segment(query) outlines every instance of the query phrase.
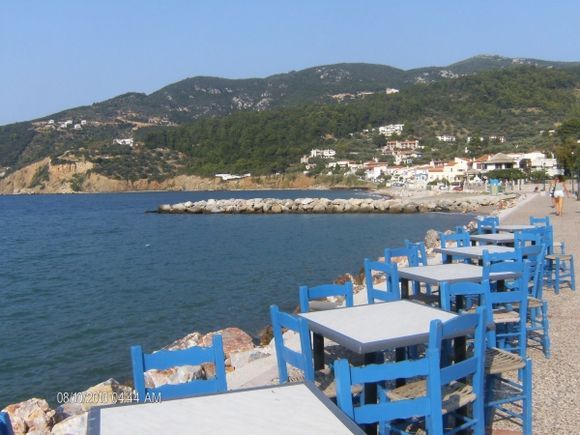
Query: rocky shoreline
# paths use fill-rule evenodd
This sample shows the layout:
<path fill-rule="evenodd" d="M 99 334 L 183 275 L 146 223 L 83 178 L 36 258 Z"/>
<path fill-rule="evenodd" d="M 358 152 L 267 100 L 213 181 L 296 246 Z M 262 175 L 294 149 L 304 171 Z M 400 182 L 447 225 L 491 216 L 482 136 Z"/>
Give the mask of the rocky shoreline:
<path fill-rule="evenodd" d="M 58 435 L 86 433 L 88 412 L 92 407 L 132 402 L 133 394 L 132 385 L 124 385 L 111 378 L 82 392 L 74 393 L 59 393 L 55 396 L 58 406 L 53 410 L 45 399 L 35 398 L 6 406 L 3 410 L 9 413 L 15 434 L 47 434 Z M 184 349 L 194 346 L 210 346 L 214 334 L 221 334 L 223 339 L 228 390 L 247 388 L 278 383 L 276 354 L 270 328 L 266 327 L 259 338 L 259 344 L 247 333 L 235 327 L 231 327 L 205 334 L 194 332 L 164 347 L 168 350 Z M 163 370 L 146 372 L 146 384 L 151 387 L 157 387 L 165 384 L 188 382 L 195 379 L 203 379 L 213 375 L 213 366 L 185 366 Z M 443 211 L 475 211 L 475 206 L 480 207 L 488 205 L 494 206 L 493 214 L 515 206 L 517 195 L 504 195 L 496 197 L 486 196 L 468 198 L 469 202 L 464 199 L 459 202 L 450 201 Z M 335 280 L 337 282 L 352 281 L 354 285 L 355 303 L 364 303 L 364 277 L 347 274 Z M 435 249 L 439 244 L 438 233 L 434 230 L 428 230 L 424 239 L 428 255 L 433 258 Z M 245 200 L 257 204 L 262 204 L 262 213 L 266 213 L 263 207 L 268 201 L 279 202 L 290 201 L 308 206 L 311 213 L 318 213 L 314 210 L 315 204 L 324 202 L 313 199 L 305 203 L 301 200 Z M 293 331 L 287 331 L 284 335 L 285 342 L 289 347 L 298 349 L 300 345 L 299 337 Z M 372 204 L 382 201 L 394 202 L 391 200 L 356 199 L 358 212 L 363 213 Z M 331 374 L 327 374 L 327 381 L 318 386 L 327 394 L 332 394 Z M 213 202 L 205 201 L 207 207 L 238 200 L 217 201 Z M 471 221 L 465 226 L 469 232 L 475 229 L 475 221 Z M 346 204 L 351 200 L 339 200 L 339 204 Z M 183 210 L 168 213 L 188 213 Z M 331 205 L 337 200 L 327 200 Z M 414 212 L 420 211 L 417 204 Z M 378 208 L 374 213 L 382 211 Z"/>
<path fill-rule="evenodd" d="M 512 194 L 495 195 L 476 195 L 468 197 L 439 199 L 434 198 L 424 199 L 386 199 L 362 198 L 341 199 L 313 198 L 282 199 L 266 198 L 242 199 L 205 200 L 194 202 L 189 201 L 175 204 L 161 204 L 155 212 L 165 214 L 295 214 L 328 214 L 351 213 L 408 213 L 441 212 L 477 212 L 481 207 L 492 206 L 497 206 L 504 202 L 515 199 L 518 195 Z"/>

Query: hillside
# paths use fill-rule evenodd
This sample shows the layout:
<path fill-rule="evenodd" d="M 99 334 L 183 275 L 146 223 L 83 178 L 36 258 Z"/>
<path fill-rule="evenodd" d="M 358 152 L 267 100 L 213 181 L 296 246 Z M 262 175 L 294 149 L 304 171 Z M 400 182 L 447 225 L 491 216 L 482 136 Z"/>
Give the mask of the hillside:
<path fill-rule="evenodd" d="M 223 118 L 202 120 L 187 126 L 168 128 L 142 129 L 138 136 L 149 149 L 163 148 L 178 151 L 187 157 L 184 162 L 189 173 L 209 175 L 219 172 L 249 172 L 261 174 L 280 172 L 297 163 L 301 155 L 314 147 L 324 146 L 346 151 L 338 157 L 346 158 L 354 145 L 363 142 L 374 148 L 384 143 L 385 138 L 373 138 L 361 133 L 365 129 L 392 123 L 405 123 L 408 136 L 421 139 L 436 158 L 463 154 L 467 135 L 504 136 L 510 138 L 506 144 L 470 144 L 472 155 L 479 155 L 489 151 L 509 150 L 516 145 L 522 145 L 522 149 L 535 142 L 547 146 L 550 139 L 539 137 L 540 130 L 552 128 L 554 124 L 579 112 L 580 67 L 566 71 L 526 66 L 482 73 L 427 85 L 417 84 L 393 95 L 378 94 L 346 104 L 320 104 L 258 112 L 240 112 Z M 456 145 L 438 143 L 435 135 L 450 134 L 460 138 Z"/>
<path fill-rule="evenodd" d="M 262 79 L 232 80 L 209 78 L 186 79 L 149 95 L 130 93 L 91 106 L 74 109 L 39 120 L 0 127 L 0 180 L 32 163 L 49 158 L 52 166 L 73 165 L 84 168 L 86 174 L 76 180 L 75 189 L 85 190 L 86 184 L 80 183 L 94 173 L 128 187 L 142 180 L 150 187 L 182 174 L 209 176 L 219 172 L 250 172 L 256 175 L 300 171 L 297 163 L 301 155 L 313 147 L 330 146 L 336 149 L 340 158 L 368 159 L 376 155 L 376 148 L 384 140 L 374 134 L 360 134 L 363 130 L 391 123 L 405 123 L 405 138 L 419 138 L 427 147 L 425 158 L 445 158 L 463 153 L 467 135 L 503 135 L 509 139 L 508 143 L 471 145 L 472 153 L 505 151 L 515 146 L 549 148 L 549 138 L 539 136 L 539 131 L 553 129 L 555 124 L 580 112 L 578 103 L 580 68 L 577 64 L 536 63 L 541 66 L 518 65 L 533 62 L 481 56 L 464 61 L 444 69 L 438 68 L 404 71 L 379 65 L 347 64 L 319 67 Z M 9 191 L 27 189 L 52 189 L 47 182 L 32 186 L 29 178 L 25 186 L 5 179 Z M 244 104 L 231 95 L 259 95 L 266 101 Z M 435 135 L 453 134 L 460 140 L 454 145 L 437 143 Z M 387 95 L 384 87 L 398 87 L 400 92 Z M 58 125 L 69 117 L 71 124 L 64 129 Z M 189 102 L 192 109 L 173 110 Z M 454 71 L 481 71 L 460 75 Z M 205 113 L 192 114 L 205 106 Z M 200 93 L 200 98 L 192 98 L 192 92 Z"/>
<path fill-rule="evenodd" d="M 48 156 L 58 156 L 67 151 L 82 148 L 95 149 L 112 144 L 114 138 L 130 138 L 135 130 L 143 127 L 180 125 L 208 117 L 223 116 L 239 111 L 260 111 L 275 108 L 307 104 L 357 100 L 373 92 L 384 93 L 386 88 L 406 89 L 420 83 L 428 84 L 488 70 L 501 69 L 521 64 L 534 65 L 549 68 L 571 68 L 578 63 L 551 62 L 529 59 L 514 59 L 497 56 L 478 56 L 444 67 L 421 68 L 407 71 L 383 65 L 361 64 L 341 64 L 321 66 L 262 78 L 235 80 L 212 77 L 195 77 L 186 79 L 165 87 L 149 95 L 138 93 L 127 93 L 99 103 L 67 110 L 29 122 L 16 123 L 0 127 L 0 174 L 2 167 L 9 167 L 14 170 Z M 68 119 L 72 123 L 65 128 L 58 127 Z M 79 129 L 74 130 L 74 124 L 79 124 Z"/>

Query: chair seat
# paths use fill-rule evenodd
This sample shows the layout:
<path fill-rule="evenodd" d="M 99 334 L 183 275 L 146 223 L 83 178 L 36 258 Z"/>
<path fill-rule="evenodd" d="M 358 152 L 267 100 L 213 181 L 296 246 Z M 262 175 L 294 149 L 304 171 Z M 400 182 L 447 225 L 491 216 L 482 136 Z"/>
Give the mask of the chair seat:
<path fill-rule="evenodd" d="M 503 309 L 498 309 L 493 311 L 493 319 L 494 323 L 516 323 L 520 321 L 519 313 L 515 311 L 511 310 Z"/>
<path fill-rule="evenodd" d="M 542 301 L 539 299 L 529 296 L 528 297 L 528 308 L 541 308 L 542 306 Z"/>
<path fill-rule="evenodd" d="M 571 254 L 550 254 L 545 256 L 546 259 L 553 260 L 559 259 L 562 260 L 569 260 L 573 257 L 572 256 Z"/>
<path fill-rule="evenodd" d="M 442 410 L 444 414 L 451 412 L 475 401 L 476 396 L 471 386 L 458 382 L 454 382 L 443 387 L 443 398 Z M 387 392 L 387 396 L 391 401 L 408 400 L 426 396 L 426 380 L 419 380 L 411 382 Z"/>
<path fill-rule="evenodd" d="M 497 374 L 509 371 L 519 370 L 525 367 L 526 363 L 519 355 L 496 348 L 486 349 L 485 370 L 487 374 Z"/>
<path fill-rule="evenodd" d="M 428 305 L 438 304 L 439 302 L 439 295 L 435 294 L 420 293 L 418 294 L 409 296 L 409 300 L 415 301 L 421 303 Z"/>

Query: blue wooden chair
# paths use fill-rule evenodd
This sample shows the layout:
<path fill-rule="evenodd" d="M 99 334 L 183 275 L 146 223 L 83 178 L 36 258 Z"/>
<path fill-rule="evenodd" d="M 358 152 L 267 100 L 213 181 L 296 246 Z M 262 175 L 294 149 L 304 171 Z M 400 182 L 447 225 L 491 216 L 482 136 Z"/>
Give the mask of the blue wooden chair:
<path fill-rule="evenodd" d="M 565 253 L 565 242 L 560 242 L 560 252 L 556 253 L 554 248 L 550 254 L 545 256 L 546 262 L 546 280 L 548 285 L 553 287 L 556 294 L 559 294 L 562 287 L 567 284 L 571 290 L 575 291 L 575 282 L 574 259 L 574 255 Z"/>
<path fill-rule="evenodd" d="M 367 258 L 364 261 L 365 281 L 367 293 L 367 299 L 369 304 L 373 304 L 376 300 L 385 301 L 393 301 L 401 299 L 401 295 L 398 272 L 397 265 L 393 263 L 385 263 L 371 260 Z M 384 289 L 377 286 L 374 282 L 373 275 L 373 271 L 376 271 L 385 276 Z"/>
<path fill-rule="evenodd" d="M 299 287 L 300 308 L 302 313 L 305 313 L 311 311 L 320 311 L 337 308 L 342 304 L 328 301 L 322 301 L 319 299 L 327 298 L 333 296 L 341 296 L 345 298 L 345 303 L 347 307 L 352 307 L 354 303 L 353 300 L 353 287 L 352 282 L 348 281 L 343 284 L 329 284 L 312 287 L 304 286 Z"/>
<path fill-rule="evenodd" d="M 540 217 L 536 217 L 530 216 L 529 221 L 530 225 L 542 225 L 547 227 L 551 226 L 550 216 Z"/>
<path fill-rule="evenodd" d="M 497 228 L 496 228 L 499 224 L 499 217 L 495 216 L 481 216 L 477 218 L 477 231 L 476 229 L 477 234 L 486 234 L 497 233 Z"/>
<path fill-rule="evenodd" d="M 163 399 L 179 398 L 227 391 L 223 344 L 221 335 L 214 335 L 211 347 L 192 347 L 187 349 L 171 351 L 163 350 L 150 354 L 145 354 L 140 346 L 131 346 L 131 352 L 134 386 L 140 403 L 145 402 L 151 397 L 159 396 Z M 154 388 L 145 387 L 145 372 L 151 370 L 163 370 L 179 366 L 189 365 L 194 366 L 203 363 L 210 363 L 215 365 L 215 376 L 209 379 L 195 380 L 180 384 L 168 384 Z"/>
<path fill-rule="evenodd" d="M 441 248 L 445 248 L 448 247 L 449 242 L 455 242 L 457 247 L 466 247 L 470 246 L 470 238 L 469 233 L 465 232 L 458 232 L 449 234 L 445 234 L 441 232 L 439 233 L 441 244 Z M 448 255 L 442 253 L 442 259 L 443 263 L 448 263 Z M 468 264 L 471 260 L 467 258 L 462 261 Z"/>
<path fill-rule="evenodd" d="M 532 362 L 525 354 L 526 334 L 525 324 L 520 329 L 519 339 L 522 344 L 516 353 L 498 348 L 498 335 L 493 328 L 488 328 L 487 337 L 487 347 L 485 359 L 485 371 L 486 375 L 485 390 L 486 424 L 488 428 L 492 426 L 494 412 L 499 412 L 504 416 L 515 418 L 521 421 L 523 435 L 531 435 L 532 431 Z M 453 284 L 441 283 L 441 294 L 442 308 L 453 311 L 456 306 L 455 301 L 457 297 L 478 297 L 480 305 L 486 308 L 487 325 L 493 324 L 493 314 L 495 302 L 508 300 L 515 301 L 521 298 L 525 300 L 524 291 L 512 290 L 503 293 L 508 294 L 499 297 L 491 291 L 489 281 L 484 280 L 480 283 L 457 283 Z M 518 372 L 518 378 L 510 374 Z M 506 407 L 509 403 L 513 406 Z M 525 275 L 522 280 L 526 279 Z"/>
<path fill-rule="evenodd" d="M 417 266 L 419 260 L 417 256 L 417 251 L 411 247 L 405 246 L 406 247 L 392 248 L 386 248 L 384 251 L 384 258 L 386 263 L 392 263 L 393 258 L 398 257 L 405 257 L 407 260 L 408 266 Z"/>
<path fill-rule="evenodd" d="M 309 328 L 305 319 L 287 313 L 281 312 L 276 304 L 270 307 L 270 312 L 276 351 L 280 384 L 301 379 L 291 379 L 288 373 L 287 364 L 297 368 L 303 371 L 304 379 L 313 382 L 315 381 L 314 367 Z M 282 328 L 294 331 L 299 334 L 300 344 L 300 351 L 289 348 L 284 342 Z"/>
<path fill-rule="evenodd" d="M 404 241 L 406 247 L 411 249 L 414 251 L 414 255 L 416 259 L 416 263 L 410 266 L 428 266 L 428 259 L 424 242 L 412 242 L 408 240 Z M 421 295 L 421 283 L 415 281 L 413 284 L 414 295 Z M 430 284 L 424 284 L 426 291 L 426 297 L 432 295 L 432 288 Z M 434 301 L 438 303 L 438 297 L 436 297 Z"/>
<path fill-rule="evenodd" d="M 460 421 L 460 427 L 452 429 L 451 433 L 471 428 L 478 434 L 484 434 L 484 367 L 485 333 L 484 310 L 479 308 L 476 313 L 459 316 L 444 323 L 437 320 L 431 321 L 428 346 L 424 357 L 419 359 L 370 365 L 359 367 L 351 367 L 346 360 L 342 359 L 335 362 L 335 369 L 338 406 L 357 423 L 362 425 L 379 424 L 379 433 L 409 433 L 403 429 L 410 423 L 417 423 L 419 418 L 424 417 L 426 431 L 431 434 L 446 434 L 444 416 L 453 416 Z M 474 339 L 474 350 L 468 358 L 460 362 L 441 365 L 442 345 L 443 341 L 465 336 L 467 331 L 473 331 Z M 378 403 L 357 403 L 350 392 L 353 386 L 379 383 L 380 391 Z M 473 413 L 472 417 L 462 416 L 455 411 L 472 404 Z M 400 387 L 386 390 L 396 379 L 409 379 L 408 383 Z M 464 383 L 466 378 L 470 379 L 470 384 Z M 402 419 L 408 420 L 400 423 Z"/>
<path fill-rule="evenodd" d="M 0 435 L 14 435 L 13 429 L 10 420 L 8 413 L 4 412 L 0 412 Z"/>

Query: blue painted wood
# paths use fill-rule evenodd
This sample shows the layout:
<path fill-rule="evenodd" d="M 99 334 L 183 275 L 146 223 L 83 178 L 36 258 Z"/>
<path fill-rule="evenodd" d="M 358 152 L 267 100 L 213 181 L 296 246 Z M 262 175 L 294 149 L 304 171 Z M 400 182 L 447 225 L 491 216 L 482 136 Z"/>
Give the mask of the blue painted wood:
<path fill-rule="evenodd" d="M 479 308 L 476 313 L 459 316 L 444 323 L 438 320 L 432 321 L 430 325 L 429 343 L 424 357 L 416 360 L 367 365 L 363 367 L 350 366 L 347 360 L 337 360 L 334 365 L 337 393 L 337 405 L 358 424 L 379 424 L 380 433 L 388 433 L 392 429 L 400 433 L 407 433 L 399 427 L 393 427 L 393 420 L 425 417 L 428 433 L 439 434 L 443 433 L 442 394 L 442 387 L 449 383 L 469 376 L 477 398 L 473 405 L 473 417 L 466 417 L 464 429 L 472 428 L 474 433 L 484 434 L 484 401 L 483 386 L 485 343 L 485 309 Z M 397 379 L 408 379 L 418 377 L 427 378 L 427 396 L 410 400 L 389 401 L 384 394 L 379 394 L 379 403 L 358 403 L 352 398 L 351 390 L 353 385 L 378 384 L 383 386 L 385 382 Z M 475 341 L 474 352 L 469 358 L 456 364 L 440 367 L 443 340 L 450 340 L 467 335 L 472 335 Z"/>
<path fill-rule="evenodd" d="M 304 286 L 299 287 L 300 308 L 302 313 L 309 312 L 309 301 L 311 300 L 325 298 L 332 296 L 341 296 L 345 297 L 345 302 L 347 307 L 352 307 L 354 303 L 353 296 L 353 287 L 352 282 L 348 281 L 343 284 L 329 284 L 312 287 Z"/>
<path fill-rule="evenodd" d="M 417 251 L 407 246 L 403 247 L 393 248 L 386 248 L 384 251 L 384 258 L 386 263 L 391 263 L 393 258 L 398 257 L 406 257 L 408 262 L 408 266 L 417 266 L 418 262 Z"/>
<path fill-rule="evenodd" d="M 365 281 L 367 292 L 368 303 L 373 304 L 375 300 L 388 301 L 401 300 L 401 295 L 397 265 L 394 263 L 385 263 L 371 260 L 367 258 L 364 261 Z M 373 279 L 373 271 L 376 271 L 384 273 L 386 280 L 386 290 L 376 288 Z"/>
<path fill-rule="evenodd" d="M 446 248 L 449 242 L 454 241 L 457 247 L 466 247 L 470 246 L 470 237 L 469 233 L 465 232 L 458 232 L 450 234 L 445 234 L 439 231 L 439 235 L 441 243 L 441 248 Z M 443 263 L 447 263 L 449 260 L 449 255 L 442 253 L 442 259 Z M 470 263 L 470 261 L 467 257 L 466 259 L 461 260 L 466 263 Z"/>
<path fill-rule="evenodd" d="M 510 414 L 515 418 L 521 419 L 524 434 L 531 434 L 531 416 L 532 386 L 531 377 L 531 363 L 524 353 L 523 357 L 527 362 L 520 376 L 521 382 L 517 382 L 506 379 L 500 375 L 488 375 L 484 382 L 485 408 L 486 421 L 491 423 L 493 416 L 493 410 L 499 410 Z M 486 306 L 487 321 L 489 325 L 493 320 L 492 308 L 496 299 L 497 292 L 491 292 L 488 280 L 481 283 L 458 283 L 454 284 L 442 283 L 441 288 L 441 298 L 443 308 L 450 309 L 454 307 L 453 298 L 457 296 L 470 296 L 479 297 L 481 306 Z M 493 394 L 495 386 L 499 382 L 503 383 L 510 382 L 511 389 L 506 389 L 509 393 L 498 400 Z M 497 343 L 502 339 L 501 334 L 496 334 L 494 330 L 489 330 L 487 334 L 487 347 L 497 347 Z M 513 301 L 521 301 L 522 295 L 526 296 L 527 290 L 510 289 L 505 293 L 512 293 Z M 519 412 L 510 411 L 503 406 L 508 403 L 518 403 L 523 411 Z M 519 326 L 520 331 L 526 331 L 525 322 L 523 327 L 521 322 Z M 520 342 L 524 343 L 525 338 L 519 335 Z M 522 280 L 526 279 L 524 270 Z M 447 374 L 441 376 L 446 379 Z M 523 298 L 527 301 L 527 297 Z M 473 342 L 477 345 L 477 341 Z"/>
<path fill-rule="evenodd" d="M 498 233 L 496 228 L 499 223 L 499 217 L 495 216 L 486 216 L 484 217 L 478 217 L 477 222 L 477 234 L 481 234 Z"/>
<path fill-rule="evenodd" d="M 303 371 L 305 379 L 314 383 L 314 368 L 310 336 L 310 332 L 306 320 L 302 318 L 287 313 L 281 312 L 276 304 L 270 307 L 270 312 L 276 351 L 280 383 L 286 383 L 289 379 L 287 363 Z M 284 343 L 282 328 L 294 331 L 299 334 L 300 340 L 300 352 L 296 351 L 287 347 Z"/>
<path fill-rule="evenodd" d="M 428 266 L 428 259 L 424 242 L 412 242 L 408 240 L 405 240 L 404 243 L 406 247 L 411 249 L 414 251 L 414 255 L 416 259 L 416 264 L 410 264 L 410 266 Z M 421 282 L 413 282 L 413 290 L 415 295 L 421 292 Z M 432 288 L 430 284 L 425 284 L 426 294 L 432 294 Z"/>
<path fill-rule="evenodd" d="M 211 347 L 193 347 L 188 349 L 172 351 L 163 350 L 152 354 L 145 354 L 140 346 L 131 346 L 131 352 L 134 386 L 137 393 L 139 402 L 145 402 L 146 398 L 161 395 L 162 400 L 192 396 L 210 393 L 223 392 L 227 390 L 223 346 L 223 341 L 221 335 L 213 335 Z M 155 388 L 149 388 L 145 386 L 144 372 L 151 370 L 161 370 L 186 365 L 199 365 L 205 363 L 215 364 L 215 377 L 205 380 L 196 380 L 181 384 L 163 386 Z"/>
<path fill-rule="evenodd" d="M 4 412 L 0 412 L 0 435 L 14 435 L 13 429 L 11 423 L 8 413 Z"/>

